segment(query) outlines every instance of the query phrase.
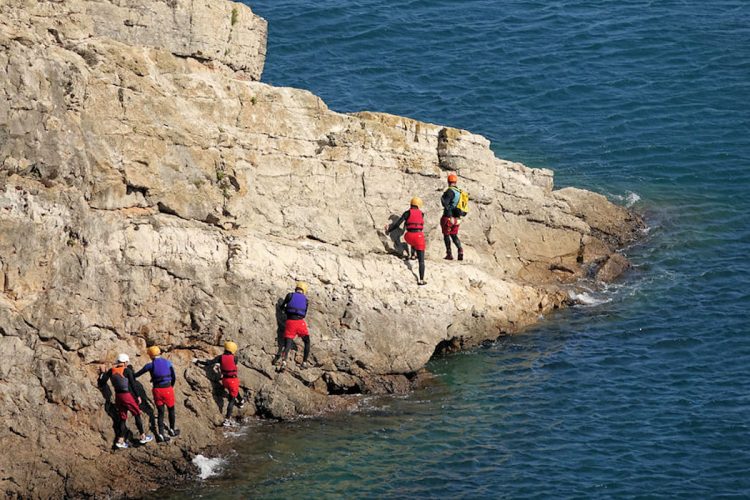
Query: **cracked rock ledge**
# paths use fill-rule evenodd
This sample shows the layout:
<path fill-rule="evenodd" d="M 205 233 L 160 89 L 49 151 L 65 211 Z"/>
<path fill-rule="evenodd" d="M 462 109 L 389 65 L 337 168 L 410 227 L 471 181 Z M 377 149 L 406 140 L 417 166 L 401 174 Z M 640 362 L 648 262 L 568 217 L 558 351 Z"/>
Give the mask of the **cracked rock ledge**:
<path fill-rule="evenodd" d="M 360 393 L 405 392 L 425 377 L 424 364 L 437 352 L 469 348 L 536 323 L 544 315 L 568 303 L 577 283 L 614 280 L 629 265 L 619 251 L 637 238 L 643 225 L 639 217 L 600 195 L 575 188 L 553 189 L 553 173 L 496 158 L 485 138 L 465 131 L 371 111 L 341 115 L 307 91 L 260 84 L 266 48 L 266 22 L 244 5 L 221 0 L 70 0 L 63 2 L 8 0 L 0 3 L 0 157 L 0 448 L 0 487 L 9 497 L 138 496 L 170 479 L 192 476 L 191 456 L 223 443 L 216 375 L 190 363 L 190 359 L 212 357 L 226 338 L 239 343 L 240 380 L 253 396 L 243 415 L 285 419 L 351 408 Z M 145 345 L 158 343 L 177 367 L 177 413 L 182 436 L 172 444 L 112 452 L 113 428 L 107 397 L 96 385 L 98 365 L 111 363 L 118 352 L 128 352 L 136 369 L 146 362 Z M 277 374 L 272 367 L 281 319 L 276 306 L 297 278 L 308 281 L 314 369 Z M 388 219 L 403 212 L 414 194 L 425 199 L 428 286 L 416 287 L 416 270 L 399 258 L 404 244 L 379 232 Z M 462 226 L 466 262 L 443 262 L 439 199 L 448 171 L 456 171 L 472 198 L 472 210 Z"/>

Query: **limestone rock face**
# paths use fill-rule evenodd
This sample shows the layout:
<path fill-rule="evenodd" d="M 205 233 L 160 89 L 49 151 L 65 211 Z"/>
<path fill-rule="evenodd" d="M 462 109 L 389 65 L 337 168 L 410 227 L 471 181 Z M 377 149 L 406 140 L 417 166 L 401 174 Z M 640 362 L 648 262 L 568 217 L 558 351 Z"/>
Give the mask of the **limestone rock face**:
<path fill-rule="evenodd" d="M 534 169 L 496 158 L 483 136 L 382 113 L 337 114 L 309 92 L 258 83 L 265 53 L 265 22 L 243 5 L 220 1 L 52 1 L 10 0 L 0 4 L 0 108 L 0 422 L 0 447 L 19 451 L 0 458 L 0 488 L 14 496 L 105 495 L 139 494 L 155 486 L 156 476 L 189 474 L 188 455 L 219 443 L 222 399 L 217 373 L 192 364 L 190 359 L 214 357 L 227 338 L 239 343 L 240 380 L 251 397 L 242 414 L 287 418 L 349 407 L 354 393 L 406 391 L 435 351 L 466 348 L 525 327 L 566 302 L 570 285 L 589 276 L 612 279 L 628 265 L 614 250 L 635 239 L 642 224 L 638 217 L 593 193 L 570 188 L 554 191 L 552 171 Z M 147 362 L 145 346 L 158 343 L 175 365 L 178 421 L 183 433 L 175 444 L 112 453 L 111 394 L 96 387 L 97 369 L 126 351 L 137 369 Z M 277 373 L 272 365 L 284 319 L 277 306 L 297 278 L 308 281 L 314 368 Z M 446 174 L 454 169 L 471 197 L 471 212 L 460 227 L 467 256 L 465 262 L 446 262 L 438 221 Z M 405 211 L 414 194 L 425 199 L 428 285 L 416 287 L 416 264 L 398 257 L 406 251 L 399 231 L 384 236 L 382 227 Z M 133 473 L 144 480 L 133 487 Z"/>

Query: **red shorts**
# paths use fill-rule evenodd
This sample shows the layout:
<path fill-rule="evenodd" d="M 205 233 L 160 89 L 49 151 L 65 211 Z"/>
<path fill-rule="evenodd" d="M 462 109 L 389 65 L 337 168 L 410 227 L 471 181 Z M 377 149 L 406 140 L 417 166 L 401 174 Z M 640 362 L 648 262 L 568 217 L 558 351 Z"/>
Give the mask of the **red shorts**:
<path fill-rule="evenodd" d="M 160 406 L 165 405 L 169 408 L 173 408 L 175 404 L 175 400 L 173 387 L 167 387 L 165 388 L 153 388 L 153 391 L 152 391 L 155 404 L 157 407 Z"/>
<path fill-rule="evenodd" d="M 453 221 L 455 218 L 443 216 L 440 220 L 440 224 L 443 235 L 457 235 L 459 230 L 460 224 L 453 224 Z"/>
<path fill-rule="evenodd" d="M 304 319 L 287 319 L 285 323 L 284 338 L 294 339 L 298 336 L 309 336 L 308 328 Z"/>
<path fill-rule="evenodd" d="M 231 397 L 236 398 L 239 394 L 239 387 L 240 383 L 239 378 L 223 378 L 222 383 L 223 387 L 227 390 Z"/>
<path fill-rule="evenodd" d="M 404 235 L 405 242 L 416 250 L 425 250 L 426 247 L 424 233 L 420 231 L 421 232 L 409 232 L 407 231 Z"/>
<path fill-rule="evenodd" d="M 128 412 L 132 413 L 135 416 L 141 415 L 141 411 L 136 401 L 130 393 L 115 393 L 115 405 L 118 411 L 120 419 L 124 421 L 127 420 Z"/>

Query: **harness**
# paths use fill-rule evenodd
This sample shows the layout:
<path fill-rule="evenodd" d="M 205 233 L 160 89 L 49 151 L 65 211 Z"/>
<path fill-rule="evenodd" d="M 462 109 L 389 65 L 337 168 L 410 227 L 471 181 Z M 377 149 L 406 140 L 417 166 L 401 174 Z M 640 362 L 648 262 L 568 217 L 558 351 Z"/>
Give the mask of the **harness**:
<path fill-rule="evenodd" d="M 412 232 L 422 232 L 424 227 L 424 219 L 422 211 L 417 208 L 411 208 L 405 225 L 407 231 Z"/>
<path fill-rule="evenodd" d="M 129 382 L 127 376 L 125 376 L 124 372 L 126 368 L 126 365 L 122 364 L 121 365 L 117 365 L 111 368 L 111 377 L 112 383 L 117 393 L 125 393 L 129 392 Z"/>
<path fill-rule="evenodd" d="M 305 295 L 297 292 L 293 292 L 290 300 L 286 307 L 286 311 L 285 311 L 287 315 L 296 315 L 305 318 L 308 306 L 307 299 Z"/>
<path fill-rule="evenodd" d="M 230 354 L 224 354 L 221 356 L 220 365 L 223 378 L 237 378 L 237 367 L 235 361 L 234 355 Z"/>
<path fill-rule="evenodd" d="M 151 372 L 152 376 L 152 382 L 154 387 L 166 384 L 171 384 L 172 380 L 171 367 L 171 362 L 160 357 L 153 359 Z"/>

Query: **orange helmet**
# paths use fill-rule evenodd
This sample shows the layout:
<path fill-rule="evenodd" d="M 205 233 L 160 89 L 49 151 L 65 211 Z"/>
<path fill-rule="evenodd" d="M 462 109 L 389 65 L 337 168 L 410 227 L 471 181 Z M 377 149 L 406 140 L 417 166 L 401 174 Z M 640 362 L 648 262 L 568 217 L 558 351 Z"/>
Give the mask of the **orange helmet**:
<path fill-rule="evenodd" d="M 457 175 L 454 173 L 450 173 L 447 178 L 447 182 L 450 183 L 457 183 L 458 179 Z"/>
<path fill-rule="evenodd" d="M 423 202 L 421 198 L 414 196 L 410 201 L 410 205 L 413 206 L 420 208 L 423 206 Z"/>

